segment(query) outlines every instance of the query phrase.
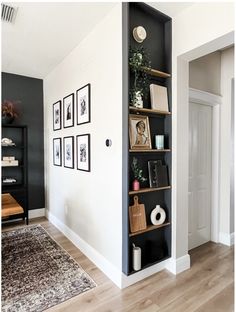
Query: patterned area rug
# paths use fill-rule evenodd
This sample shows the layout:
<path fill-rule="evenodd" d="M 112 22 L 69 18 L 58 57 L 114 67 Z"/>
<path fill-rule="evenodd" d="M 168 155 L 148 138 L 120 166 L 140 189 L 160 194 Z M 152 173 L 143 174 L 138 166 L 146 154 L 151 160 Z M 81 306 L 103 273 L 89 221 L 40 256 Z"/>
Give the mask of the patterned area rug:
<path fill-rule="evenodd" d="M 26 227 L 12 231 L 2 233 L 2 312 L 36 312 L 43 311 L 49 308 L 95 287 L 95 283 L 73 259 L 69 254 L 56 243 L 40 225 Z"/>

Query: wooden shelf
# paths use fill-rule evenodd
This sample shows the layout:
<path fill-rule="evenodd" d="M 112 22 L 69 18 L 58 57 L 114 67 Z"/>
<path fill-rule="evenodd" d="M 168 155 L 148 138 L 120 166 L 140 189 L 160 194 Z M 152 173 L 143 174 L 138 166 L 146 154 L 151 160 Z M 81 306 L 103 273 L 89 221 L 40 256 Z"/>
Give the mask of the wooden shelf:
<path fill-rule="evenodd" d="M 172 76 L 168 73 L 166 73 L 152 68 L 144 67 L 143 66 L 143 70 L 150 75 L 157 77 L 165 78 L 169 78 Z"/>
<path fill-rule="evenodd" d="M 130 233 L 129 236 L 130 237 L 138 235 L 151 231 L 164 227 L 170 225 L 170 222 L 165 222 L 167 223 L 164 223 L 160 225 L 151 225 L 147 226 L 147 228 L 143 230 L 138 231 L 134 233 Z"/>
<path fill-rule="evenodd" d="M 11 216 L 14 215 L 23 214 L 24 212 L 24 210 L 12 196 L 8 193 L 6 194 L 2 194 L 2 205 L 1 214 L 2 218 L 6 218 Z"/>
<path fill-rule="evenodd" d="M 131 195 L 143 193 L 158 191 L 166 190 L 171 189 L 171 186 L 164 186 L 166 187 L 152 188 L 143 188 L 137 191 L 129 191 L 129 195 Z"/>
<path fill-rule="evenodd" d="M 23 149 L 26 147 L 24 146 L 10 145 L 1 145 L 2 148 L 12 148 L 19 149 Z"/>
<path fill-rule="evenodd" d="M 171 152 L 171 149 L 164 149 L 160 150 L 156 149 L 149 149 L 151 150 L 147 149 L 130 149 L 129 152 L 134 153 L 138 153 L 136 152 L 141 153 L 139 152 L 148 153 L 160 153 L 167 152 Z"/>
<path fill-rule="evenodd" d="M 171 115 L 171 112 L 163 111 L 152 109 L 142 108 L 138 108 L 131 106 L 129 106 L 129 109 L 138 114 L 139 113 L 145 113 L 159 115 Z"/>

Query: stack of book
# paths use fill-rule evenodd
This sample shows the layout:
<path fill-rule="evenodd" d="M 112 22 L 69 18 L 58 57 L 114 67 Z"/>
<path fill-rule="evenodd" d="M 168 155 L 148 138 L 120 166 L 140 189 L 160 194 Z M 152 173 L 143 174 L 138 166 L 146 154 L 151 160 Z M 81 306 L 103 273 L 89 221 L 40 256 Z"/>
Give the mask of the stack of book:
<path fill-rule="evenodd" d="M 2 162 L 1 163 L 2 167 L 17 166 L 19 165 L 19 161 L 14 159 L 16 158 L 13 156 L 3 156 Z"/>

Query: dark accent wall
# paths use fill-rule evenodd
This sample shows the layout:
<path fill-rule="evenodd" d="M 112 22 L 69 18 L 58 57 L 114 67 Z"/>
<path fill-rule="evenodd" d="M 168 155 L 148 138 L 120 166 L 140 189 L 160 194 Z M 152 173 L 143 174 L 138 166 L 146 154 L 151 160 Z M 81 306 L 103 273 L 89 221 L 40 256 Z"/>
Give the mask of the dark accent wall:
<path fill-rule="evenodd" d="M 29 209 L 45 208 L 44 172 L 44 145 L 43 102 L 43 80 L 29 77 L 6 73 L 2 73 L 2 101 L 6 99 L 21 102 L 17 105 L 19 113 L 19 117 L 14 120 L 13 124 L 22 125 L 28 125 L 28 177 L 29 205 Z"/>

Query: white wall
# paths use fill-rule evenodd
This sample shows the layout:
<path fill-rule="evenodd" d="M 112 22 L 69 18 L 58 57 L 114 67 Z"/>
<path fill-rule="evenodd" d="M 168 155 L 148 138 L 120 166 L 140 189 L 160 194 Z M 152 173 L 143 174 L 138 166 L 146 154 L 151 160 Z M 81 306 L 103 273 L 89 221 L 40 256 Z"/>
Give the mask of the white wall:
<path fill-rule="evenodd" d="M 104 266 L 121 272 L 122 264 L 122 138 L 122 25 L 121 4 L 117 4 L 108 14 L 91 32 L 44 80 L 45 126 L 45 165 L 47 196 L 47 206 L 50 219 L 76 241 L 83 243 L 82 250 L 97 261 L 97 265 L 106 270 Z M 91 82 L 91 123 L 80 125 L 57 131 L 53 131 L 52 114 L 52 104 L 83 86 Z M 74 135 L 91 133 L 91 172 L 86 172 L 53 166 L 53 138 Z M 112 139 L 112 146 L 108 148 L 104 145 L 107 138 Z M 65 206 L 69 207 L 67 212 Z"/>
<path fill-rule="evenodd" d="M 172 181 L 173 185 L 172 198 L 172 214 L 173 218 L 172 247 L 172 257 L 175 259 L 183 257 L 188 254 L 188 143 L 188 111 L 188 97 L 189 75 L 188 70 L 189 66 L 188 62 L 192 60 L 213 52 L 232 43 L 234 38 L 233 34 L 234 28 L 234 3 L 213 2 L 215 3 L 198 3 L 188 8 L 173 19 L 173 38 L 172 55 L 173 59 L 172 76 L 173 113 L 172 120 L 172 146 L 173 150 L 172 157 Z"/>
<path fill-rule="evenodd" d="M 220 158 L 220 168 L 221 166 L 220 175 L 220 231 L 221 235 L 228 235 L 234 231 L 233 221 L 234 219 L 233 211 L 234 210 L 230 211 L 230 181 L 231 159 L 231 92 L 231 80 L 234 76 L 234 48 L 229 48 L 231 49 L 224 50 L 221 55 L 221 84 L 222 104 L 220 108 L 221 132 L 220 143 L 221 147 Z"/>
<path fill-rule="evenodd" d="M 189 63 L 189 84 L 190 88 L 193 88 L 211 93 L 220 95 L 220 91 L 221 87 L 220 83 L 221 67 L 221 54 L 219 50 L 215 52 L 207 55 L 197 59 Z"/>

